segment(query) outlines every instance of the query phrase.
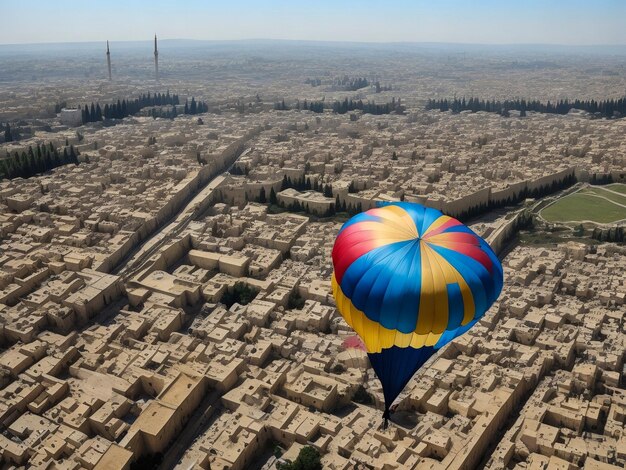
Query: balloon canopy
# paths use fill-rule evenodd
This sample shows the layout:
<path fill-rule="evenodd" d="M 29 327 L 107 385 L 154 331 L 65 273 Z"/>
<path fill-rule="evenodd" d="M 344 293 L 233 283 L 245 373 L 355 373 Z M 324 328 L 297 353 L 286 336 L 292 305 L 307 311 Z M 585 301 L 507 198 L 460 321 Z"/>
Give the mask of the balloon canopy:
<path fill-rule="evenodd" d="M 440 211 L 414 203 L 398 202 L 387 204 L 356 215 L 343 225 L 335 242 L 332 253 L 333 265 L 332 287 L 338 310 L 363 341 L 374 369 L 383 386 L 385 402 L 385 422 L 389 415 L 389 408 L 416 371 L 440 348 L 473 326 L 499 296 L 503 283 L 502 266 L 490 246 L 470 229 L 454 218 L 444 215 Z"/>

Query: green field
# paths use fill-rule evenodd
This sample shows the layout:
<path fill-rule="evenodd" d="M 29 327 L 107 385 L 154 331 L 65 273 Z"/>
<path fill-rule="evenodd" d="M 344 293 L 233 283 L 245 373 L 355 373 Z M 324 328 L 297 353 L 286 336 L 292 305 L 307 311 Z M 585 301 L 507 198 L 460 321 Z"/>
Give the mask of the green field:
<path fill-rule="evenodd" d="M 626 184 L 618 183 L 614 183 L 616 184 L 612 184 L 605 186 L 608 188 L 612 190 L 626 195 Z"/>
<path fill-rule="evenodd" d="M 620 184 L 614 184 L 609 187 L 613 192 L 607 191 L 599 186 L 592 186 L 564 197 L 542 210 L 540 214 L 544 219 L 550 222 L 575 222 L 590 221 L 598 223 L 609 223 L 618 221 L 626 218 L 626 185 Z M 614 193 L 624 193 L 624 197 Z"/>
<path fill-rule="evenodd" d="M 579 192 L 582 194 L 589 194 L 607 198 L 608 199 L 619 204 L 626 205 L 626 193 L 623 194 L 616 190 L 611 188 L 613 190 L 608 191 L 600 187 L 590 187 L 584 189 Z"/>

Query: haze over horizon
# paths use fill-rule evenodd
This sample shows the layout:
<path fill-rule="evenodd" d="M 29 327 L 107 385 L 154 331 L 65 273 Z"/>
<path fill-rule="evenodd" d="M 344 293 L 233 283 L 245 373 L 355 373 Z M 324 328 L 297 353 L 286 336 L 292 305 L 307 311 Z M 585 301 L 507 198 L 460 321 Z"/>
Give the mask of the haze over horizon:
<path fill-rule="evenodd" d="M 23 44 L 145 40 L 157 33 L 160 39 L 223 40 L 250 40 L 257 39 L 344 42 L 482 44 L 486 45 L 535 44 L 584 46 L 597 45 L 626 45 L 626 32 L 621 23 L 626 14 L 626 3 L 618 0 L 600 0 L 591 4 L 582 0 L 563 0 L 514 2 L 451 0 L 438 2 L 399 0 L 385 2 L 370 0 L 334 2 L 327 0 L 304 4 L 282 0 L 269 0 L 261 5 L 251 0 L 237 0 L 222 2 L 191 0 L 175 5 L 164 0 L 127 2 L 112 0 L 98 4 L 65 0 L 49 3 L 42 0 L 28 0 L 18 3 L 1 0 L 0 5 L 4 17 L 9 19 L 0 31 L 0 44 Z"/>

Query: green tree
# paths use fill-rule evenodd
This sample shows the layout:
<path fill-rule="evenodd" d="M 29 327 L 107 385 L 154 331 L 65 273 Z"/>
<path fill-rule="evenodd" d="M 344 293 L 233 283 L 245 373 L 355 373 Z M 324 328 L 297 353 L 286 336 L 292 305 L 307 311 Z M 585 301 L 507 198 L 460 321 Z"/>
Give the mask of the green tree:
<path fill-rule="evenodd" d="M 69 162 L 71 163 L 78 164 L 78 157 L 79 153 L 78 151 L 74 149 L 73 145 L 70 146 L 69 158 Z"/>
<path fill-rule="evenodd" d="M 575 227 L 574 231 L 573 231 L 575 236 L 580 237 L 584 235 L 584 228 L 582 224 L 579 224 L 579 225 Z"/>
<path fill-rule="evenodd" d="M 232 290 L 228 290 L 222 297 L 221 302 L 225 304 L 229 309 L 234 303 L 238 303 L 241 305 L 246 305 L 252 301 L 256 296 L 258 294 L 258 290 L 249 286 L 249 285 L 243 282 L 236 282 Z"/>
<path fill-rule="evenodd" d="M 278 470 L 322 470 L 323 468 L 321 462 L 321 456 L 318 450 L 311 446 L 305 446 L 300 451 L 298 456 L 295 461 L 277 465 Z"/>
<path fill-rule="evenodd" d="M 37 164 L 34 153 L 32 147 L 33 146 L 29 146 L 28 153 L 28 172 L 26 176 L 31 176 L 37 172 Z"/>
<path fill-rule="evenodd" d="M 275 191 L 273 187 L 272 187 L 270 191 L 269 199 L 269 203 L 273 205 L 277 205 L 278 201 L 277 200 L 277 196 Z"/>
<path fill-rule="evenodd" d="M 264 187 L 261 187 L 260 193 L 259 196 L 259 202 L 264 204 L 265 203 L 267 202 L 266 197 L 266 192 Z"/>

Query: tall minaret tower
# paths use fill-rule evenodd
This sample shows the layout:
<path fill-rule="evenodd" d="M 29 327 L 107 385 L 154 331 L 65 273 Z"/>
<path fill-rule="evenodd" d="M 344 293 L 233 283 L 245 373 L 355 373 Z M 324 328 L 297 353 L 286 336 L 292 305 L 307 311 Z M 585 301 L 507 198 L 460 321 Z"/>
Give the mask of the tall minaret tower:
<path fill-rule="evenodd" d="M 107 39 L 107 50 L 106 55 L 107 59 L 108 73 L 109 81 L 112 81 L 111 65 L 110 52 L 109 47 L 109 43 Z"/>
<path fill-rule="evenodd" d="M 155 78 L 157 82 L 159 80 L 158 63 L 158 56 L 157 41 L 157 37 L 155 33 L 154 44 L 154 51 L 155 71 Z"/>

